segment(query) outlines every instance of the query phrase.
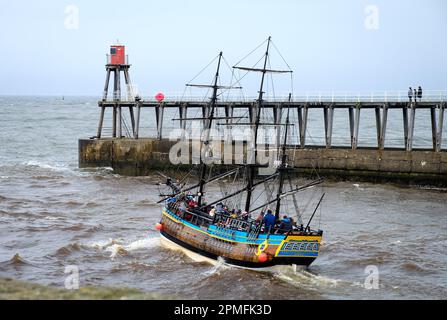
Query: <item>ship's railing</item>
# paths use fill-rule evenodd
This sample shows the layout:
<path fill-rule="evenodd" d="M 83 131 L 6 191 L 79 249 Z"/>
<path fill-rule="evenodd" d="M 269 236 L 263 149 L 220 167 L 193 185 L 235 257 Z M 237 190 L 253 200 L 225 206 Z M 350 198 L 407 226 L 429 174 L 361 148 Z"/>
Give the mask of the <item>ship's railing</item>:
<path fill-rule="evenodd" d="M 252 219 L 242 220 L 237 218 L 233 218 L 229 216 L 225 215 L 221 213 L 217 213 L 213 219 L 213 223 L 235 230 L 241 231 L 245 231 L 249 232 L 253 227 L 253 221 Z"/>
<path fill-rule="evenodd" d="M 248 239 L 254 239 L 258 237 L 260 233 L 279 234 L 283 234 L 287 235 L 291 232 L 299 232 L 305 235 L 321 235 L 321 231 L 311 230 L 310 228 L 306 229 L 293 228 L 291 229 L 283 229 L 278 226 L 266 230 L 263 223 L 256 222 L 253 218 L 249 218 L 246 220 L 242 220 L 238 218 L 232 218 L 232 217 L 222 213 L 218 213 L 213 217 L 207 217 L 202 214 L 204 213 L 199 213 L 186 209 L 180 209 L 179 202 L 172 203 L 167 206 L 170 212 L 191 223 L 198 226 L 203 226 L 207 227 L 212 224 L 227 229 L 248 232 Z"/>
<path fill-rule="evenodd" d="M 179 206 L 179 202 L 178 202 L 167 205 L 167 207 L 170 211 L 171 212 L 175 214 L 181 218 L 193 224 L 200 226 L 207 226 L 212 223 L 213 223 L 213 219 L 211 217 L 207 217 L 203 215 L 187 209 L 181 209 Z"/>

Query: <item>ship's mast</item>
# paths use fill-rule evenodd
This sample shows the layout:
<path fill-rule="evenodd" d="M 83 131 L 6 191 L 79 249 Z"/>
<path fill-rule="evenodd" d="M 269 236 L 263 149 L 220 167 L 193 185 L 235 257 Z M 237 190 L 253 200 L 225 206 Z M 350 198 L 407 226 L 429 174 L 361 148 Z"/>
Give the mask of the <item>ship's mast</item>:
<path fill-rule="evenodd" d="M 212 98 L 211 99 L 209 114 L 205 122 L 205 132 L 206 136 L 203 145 L 206 149 L 209 145 L 210 131 L 212 126 L 212 122 L 215 108 L 217 100 L 218 82 L 220 67 L 222 56 L 222 52 L 220 52 L 218 62 L 216 73 L 214 81 Z M 206 183 L 205 179 L 207 166 L 202 160 L 202 152 L 200 158 L 201 166 L 200 179 L 199 183 L 198 198 L 198 205 L 201 206 L 203 197 L 204 187 Z"/>
<path fill-rule="evenodd" d="M 286 164 L 287 157 L 286 152 L 286 147 L 288 131 L 289 123 L 289 119 L 290 105 L 289 106 L 286 119 L 284 142 L 282 146 L 282 150 L 281 161 L 278 168 L 279 176 L 279 181 L 278 188 L 276 205 L 275 212 L 275 219 L 278 220 L 279 218 L 281 202 L 281 196 L 283 192 L 284 178 L 284 174 L 286 169 L 287 171 Z M 290 104 L 291 98 L 291 94 L 289 94 L 289 104 Z"/>
<path fill-rule="evenodd" d="M 254 128 L 254 138 L 253 136 L 254 141 L 253 145 L 254 151 L 254 163 L 247 164 L 247 193 L 245 207 L 245 211 L 248 212 L 250 211 L 250 207 L 253 188 L 253 181 L 255 173 L 255 168 L 257 161 L 257 139 L 258 131 L 260 120 L 260 114 L 262 106 L 263 98 L 263 89 L 265 76 L 267 69 L 266 70 L 268 59 L 269 49 L 270 45 L 271 37 L 269 37 L 267 43 L 267 47 L 265 55 L 264 64 L 262 71 L 261 69 L 262 74 L 257 104 L 255 119 Z"/>

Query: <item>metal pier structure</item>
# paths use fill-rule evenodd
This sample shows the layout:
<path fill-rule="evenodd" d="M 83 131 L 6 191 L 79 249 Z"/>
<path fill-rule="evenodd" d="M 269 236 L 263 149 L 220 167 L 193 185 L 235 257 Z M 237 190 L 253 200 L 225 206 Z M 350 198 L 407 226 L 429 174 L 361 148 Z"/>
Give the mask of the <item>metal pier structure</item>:
<path fill-rule="evenodd" d="M 298 125 L 299 141 L 299 148 L 306 148 L 306 134 L 308 127 L 308 114 L 310 109 L 316 109 L 320 110 L 324 124 L 325 148 L 332 148 L 334 110 L 343 110 L 349 119 L 350 143 L 352 149 L 357 150 L 360 124 L 360 115 L 362 110 L 371 109 L 375 111 L 375 119 L 377 148 L 383 150 L 385 146 L 388 112 L 396 109 L 402 111 L 404 144 L 403 148 L 407 151 L 413 150 L 413 142 L 416 113 L 420 110 L 430 110 L 430 120 L 432 131 L 432 149 L 437 152 L 441 152 L 444 113 L 447 100 L 447 92 L 431 92 L 416 101 L 400 94 L 388 94 L 365 96 L 354 95 L 310 96 L 295 96 L 290 103 L 285 99 L 266 99 L 263 103 L 263 108 L 271 110 L 275 122 L 280 123 L 284 109 L 291 108 L 296 110 L 296 119 L 291 119 L 292 123 Z M 201 109 L 203 117 L 207 115 L 209 103 L 205 101 L 182 98 L 182 100 L 168 98 L 160 102 L 153 100 L 143 100 L 137 99 L 132 101 L 120 100 L 108 100 L 104 99 L 98 102 L 101 112 L 96 138 L 101 138 L 105 112 L 108 108 L 113 111 L 112 138 L 123 137 L 121 112 L 122 108 L 129 109 L 131 117 L 131 137 L 137 140 L 140 136 L 140 123 L 145 120 L 140 117 L 142 108 L 150 108 L 156 122 L 156 130 L 153 137 L 159 139 L 163 139 L 163 119 L 166 109 L 177 109 L 179 116 L 179 128 L 185 129 L 188 116 L 188 109 Z M 246 110 L 249 122 L 253 123 L 253 112 L 257 102 L 248 98 L 243 101 L 232 101 L 218 102 L 216 108 L 227 117 L 232 118 L 236 109 Z M 132 116 L 136 109 L 136 117 Z M 231 123 L 232 119 L 226 121 Z"/>

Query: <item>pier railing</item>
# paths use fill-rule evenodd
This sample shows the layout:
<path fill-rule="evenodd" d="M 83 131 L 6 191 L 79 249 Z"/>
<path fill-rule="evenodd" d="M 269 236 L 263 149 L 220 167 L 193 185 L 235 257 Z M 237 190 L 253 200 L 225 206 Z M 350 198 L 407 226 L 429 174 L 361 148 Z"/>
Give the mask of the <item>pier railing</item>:
<path fill-rule="evenodd" d="M 388 102 L 409 102 L 410 100 L 407 91 L 382 91 L 361 93 L 333 91 L 335 92 L 302 92 L 293 95 L 292 101 L 303 102 Z M 207 97 L 190 95 L 184 95 L 176 93 L 166 93 L 164 102 L 169 102 L 176 103 L 187 102 L 208 101 Z M 428 90 L 423 92 L 422 97 L 415 99 L 419 102 L 447 101 L 447 90 Z M 258 98 L 254 96 L 245 96 L 239 95 L 228 96 L 222 95 L 220 100 L 223 102 L 238 102 L 249 103 L 254 101 Z M 287 102 L 289 98 L 289 93 L 272 96 L 273 95 L 265 95 L 263 100 L 270 102 Z M 153 97 L 144 95 L 141 99 L 148 102 L 159 102 Z M 414 96 L 410 99 L 414 101 Z"/>
<path fill-rule="evenodd" d="M 391 131 L 395 130 L 388 120 L 389 110 L 401 110 L 403 124 L 402 147 L 410 152 L 413 148 L 415 122 L 425 121 L 423 126 L 428 129 L 432 142 L 431 149 L 438 152 L 442 150 L 442 141 L 444 117 L 444 112 L 447 102 L 447 91 L 435 90 L 425 90 L 421 97 L 408 96 L 408 92 L 402 91 L 392 91 L 374 92 L 363 94 L 352 94 L 348 92 L 315 92 L 301 93 L 294 96 L 291 102 L 284 95 L 266 96 L 262 105 L 269 117 L 273 118 L 274 124 L 280 125 L 286 108 L 292 109 L 292 123 L 297 129 L 297 143 L 299 147 L 304 148 L 309 145 L 306 140 L 311 125 L 315 126 L 315 121 L 308 121 L 310 109 L 314 115 L 316 110 L 321 110 L 321 116 L 317 118 L 317 123 L 320 127 L 324 127 L 324 147 L 332 148 L 333 144 L 334 110 L 345 112 L 348 123 L 350 144 L 352 149 L 356 149 L 359 142 L 360 114 L 369 109 L 374 111 L 374 119 L 369 125 L 375 125 L 377 148 L 384 149 L 387 130 L 387 125 L 392 126 Z M 122 137 L 126 130 L 126 137 L 132 137 L 136 139 L 140 138 L 140 121 L 141 109 L 149 109 L 151 114 L 150 122 L 155 124 L 156 130 L 153 134 L 158 140 L 166 136 L 163 131 L 171 133 L 173 128 L 165 127 L 166 117 L 170 120 L 179 120 L 175 122 L 178 129 L 186 130 L 188 121 L 192 119 L 201 120 L 204 126 L 204 119 L 209 111 L 209 98 L 192 96 L 165 94 L 163 101 L 158 101 L 154 98 L 146 97 L 136 97 L 132 95 L 113 96 L 114 100 L 102 99 L 98 104 L 101 109 L 100 119 L 96 138 L 101 138 L 105 108 L 113 108 L 112 127 L 112 137 Z M 223 96 L 216 106 L 219 115 L 224 115 L 229 119 L 242 113 L 250 123 L 254 123 L 253 110 L 256 106 L 254 97 Z M 130 120 L 128 126 L 121 112 L 122 108 L 129 109 Z M 423 120 L 419 117 L 416 121 L 416 115 L 420 110 L 430 111 Z M 234 126 L 232 120 L 225 120 L 225 125 Z"/>

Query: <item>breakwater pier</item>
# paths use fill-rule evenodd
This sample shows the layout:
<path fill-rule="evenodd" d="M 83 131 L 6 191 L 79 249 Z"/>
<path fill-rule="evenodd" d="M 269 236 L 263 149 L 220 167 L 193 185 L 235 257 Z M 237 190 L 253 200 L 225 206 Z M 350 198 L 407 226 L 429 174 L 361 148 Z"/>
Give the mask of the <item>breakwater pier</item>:
<path fill-rule="evenodd" d="M 280 136 L 282 122 L 288 109 L 295 137 L 289 141 L 288 151 L 297 171 L 303 173 L 317 170 L 322 176 L 358 177 L 373 181 L 387 180 L 439 185 L 447 185 L 447 153 L 443 144 L 443 134 L 447 92 L 441 91 L 427 91 L 420 97 L 408 97 L 406 92 L 387 92 L 363 95 L 349 94 L 304 94 L 282 98 L 265 96 L 261 105 L 253 98 L 223 98 L 215 104 L 215 129 L 244 125 L 249 127 L 254 124 L 257 108 L 261 106 L 263 115 L 275 125 L 275 135 Z M 164 169 L 173 165 L 168 153 L 179 140 L 188 140 L 192 150 L 195 144 L 194 137 L 173 136 L 173 128 L 186 133 L 194 122 L 199 129 L 205 127 L 206 118 L 210 115 L 210 102 L 203 98 L 166 96 L 147 99 L 134 94 L 130 80 L 128 60 L 123 51 L 122 61 L 112 61 L 112 57 L 108 57 L 106 81 L 102 99 L 98 102 L 99 120 L 95 136 L 79 140 L 79 167 L 111 167 L 119 173 L 130 175 L 145 175 L 154 170 Z M 237 158 L 238 152 L 232 139 L 227 139 L 225 143 L 230 146 L 222 147 L 222 156 L 232 159 Z M 426 129 L 425 145 L 415 147 L 415 127 L 422 124 Z M 375 129 L 368 133 L 368 146 L 359 143 L 362 125 Z M 334 141 L 334 132 L 342 128 L 346 134 L 343 144 Z M 126 93 L 121 93 L 120 73 L 124 74 Z M 315 143 L 312 132 L 321 132 L 322 141 Z M 113 74 L 113 94 L 109 96 L 109 84 Z M 142 127 L 151 128 L 143 135 Z M 191 156 L 189 165 L 195 165 Z"/>
<path fill-rule="evenodd" d="M 278 100 L 264 102 L 263 107 L 269 110 L 279 124 L 286 108 L 292 108 L 296 117 L 292 121 L 298 133 L 295 145 L 290 145 L 290 151 L 294 153 L 294 164 L 298 171 L 305 172 L 317 168 L 321 175 L 366 177 L 370 180 L 405 180 L 439 185 L 447 183 L 447 152 L 442 147 L 442 134 L 445 105 L 444 98 L 427 97 L 421 101 L 413 102 L 391 97 L 366 101 L 351 97 L 342 101 L 331 97 L 317 101 L 305 100 L 291 102 Z M 195 114 L 199 111 L 205 116 L 208 111 L 206 102 L 194 101 L 140 101 L 99 101 L 100 119 L 95 138 L 79 140 L 79 163 L 81 167 L 94 166 L 108 166 L 124 174 L 135 175 L 144 175 L 153 170 L 169 167 L 169 150 L 176 142 L 169 139 L 172 127 L 164 133 L 164 116 L 174 109 L 179 116 L 178 129 L 187 129 L 188 111 Z M 422 149 L 413 147 L 416 114 L 420 112 L 429 116 L 424 120 L 431 126 L 431 144 Z M 375 146 L 359 147 L 360 114 L 368 111 L 374 115 L 374 123 L 376 134 L 373 138 Z M 388 116 L 390 112 L 402 114 L 402 146 L 386 147 Z M 332 138 L 334 129 L 334 116 L 336 112 L 347 117 L 346 122 L 349 126 L 349 146 L 334 145 Z M 217 107 L 223 115 L 247 114 L 249 120 L 255 106 L 253 102 L 229 101 L 219 103 Z M 321 114 L 321 123 L 319 127 L 323 129 L 324 140 L 322 145 L 315 145 L 308 142 L 309 123 L 308 116 L 310 111 Z M 108 110 L 117 117 L 112 117 L 112 130 L 109 136 L 104 136 L 103 129 L 104 114 Z M 152 137 L 140 137 L 140 127 L 141 121 L 154 123 Z M 129 110 L 131 123 L 123 126 L 122 110 Z M 150 116 L 145 119 L 141 119 L 142 109 L 147 108 Z M 225 122 L 235 121 L 226 119 Z"/>

